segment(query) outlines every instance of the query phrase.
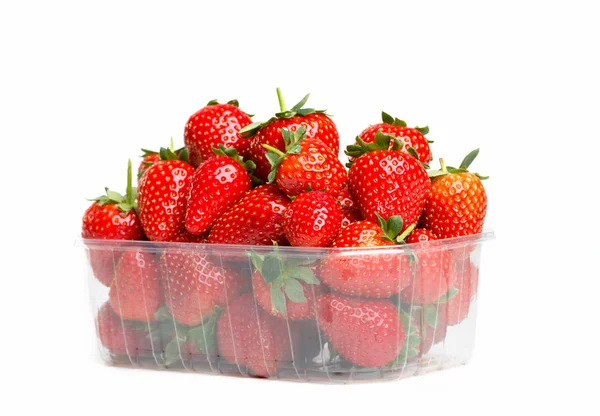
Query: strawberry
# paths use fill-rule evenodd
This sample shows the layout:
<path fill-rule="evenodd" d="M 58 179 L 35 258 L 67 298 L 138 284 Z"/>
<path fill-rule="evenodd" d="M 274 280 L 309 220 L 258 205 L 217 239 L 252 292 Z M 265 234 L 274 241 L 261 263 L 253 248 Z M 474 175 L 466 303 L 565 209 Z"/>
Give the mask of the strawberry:
<path fill-rule="evenodd" d="M 151 241 L 170 241 L 176 238 L 184 230 L 185 215 L 187 204 L 187 198 L 191 180 L 195 169 L 186 162 L 188 155 L 186 149 L 182 150 L 178 159 L 174 152 L 169 149 L 161 148 L 161 161 L 147 169 L 139 181 L 138 202 L 140 219 L 146 234 Z"/>
<path fill-rule="evenodd" d="M 451 291 L 449 299 L 445 304 L 445 308 L 443 312 L 446 322 L 450 325 L 456 325 L 466 319 L 469 314 L 471 302 L 476 293 L 477 288 L 478 268 L 472 264 L 470 260 L 466 260 L 462 265 L 457 266 L 459 275 L 454 286 L 454 291 Z"/>
<path fill-rule="evenodd" d="M 199 166 L 201 162 L 209 159 L 215 156 L 212 150 L 222 145 L 227 148 L 235 148 L 238 154 L 245 158 L 249 155 L 249 141 L 241 138 L 239 133 L 240 129 L 252 123 L 251 116 L 240 110 L 238 100 L 232 100 L 225 104 L 219 104 L 216 100 L 212 100 L 204 107 L 189 117 L 185 127 L 184 136 L 184 142 L 190 153 L 190 159 L 194 167 Z"/>
<path fill-rule="evenodd" d="M 315 299 L 322 293 L 322 288 L 318 279 L 315 274 L 317 268 L 313 260 L 304 258 L 292 258 L 288 256 L 282 256 L 276 251 L 265 255 L 260 255 L 256 253 L 251 254 L 252 263 L 255 269 L 252 275 L 252 280 L 255 298 L 259 306 L 269 314 L 279 318 L 286 318 L 290 320 L 306 320 L 315 318 Z"/>
<path fill-rule="evenodd" d="M 481 233 L 487 209 L 487 196 L 481 180 L 487 178 L 475 173 L 470 173 L 467 169 L 479 153 L 478 148 L 467 155 L 458 169 L 450 167 L 446 168 L 442 159 L 440 159 L 441 171 L 431 171 L 432 183 L 431 196 L 426 205 L 421 218 L 421 225 L 431 231 L 440 238 L 450 238 Z"/>
<path fill-rule="evenodd" d="M 280 365 L 291 358 L 291 348 L 286 321 L 271 316 L 256 306 L 252 293 L 246 293 L 229 304 L 228 308 L 223 313 L 217 324 L 217 342 L 220 355 L 231 363 L 248 367 L 253 374 L 260 377 L 267 377 L 275 375 Z"/>
<path fill-rule="evenodd" d="M 136 329 L 133 325 L 123 322 L 120 317 L 116 315 L 112 309 L 110 304 L 106 301 L 100 308 L 97 315 L 96 322 L 98 334 L 98 338 L 103 346 L 109 350 L 112 354 L 119 355 L 125 355 L 133 359 L 138 357 L 140 353 L 152 351 L 151 339 L 148 336 L 148 332 L 140 329 Z"/>
<path fill-rule="evenodd" d="M 406 244 L 420 243 L 424 242 L 437 240 L 437 237 L 430 231 L 426 229 L 422 228 L 416 228 L 411 233 L 406 239 Z"/>
<path fill-rule="evenodd" d="M 429 127 L 418 127 L 412 128 L 408 127 L 404 121 L 393 117 L 382 111 L 382 123 L 369 126 L 358 136 L 364 143 L 375 143 L 375 138 L 378 132 L 396 137 L 400 142 L 404 143 L 403 150 L 416 157 L 422 162 L 428 163 L 432 160 L 432 156 L 429 143 L 433 143 L 427 140 L 425 136 L 429 131 Z M 413 148 L 414 152 L 407 150 Z"/>
<path fill-rule="evenodd" d="M 296 131 L 292 132 L 285 128 L 282 129 L 282 134 L 285 144 L 285 153 L 267 144 L 263 146 L 268 150 L 267 157 L 271 163 L 272 169 L 268 177 L 269 182 L 276 181 L 280 189 L 289 196 L 296 196 L 303 192 L 311 190 L 320 190 L 336 195 L 343 188 L 347 181 L 347 171 L 334 153 L 318 139 L 306 137 L 306 130 L 304 126 L 300 126 Z"/>
<path fill-rule="evenodd" d="M 115 269 L 115 277 L 110 285 L 109 297 L 112 308 L 122 319 L 149 322 L 155 321 L 154 315 L 162 304 L 163 296 L 159 280 L 158 264 L 152 253 L 144 251 L 136 251 L 128 250 L 123 253 Z"/>
<path fill-rule="evenodd" d="M 424 305 L 433 303 L 449 292 L 457 278 L 456 268 L 456 264 L 451 252 L 445 246 L 432 242 L 428 242 L 429 246 L 426 250 L 417 252 L 413 254 L 414 258 L 412 262 L 413 278 L 409 285 L 401 292 L 400 298 L 405 303 Z"/>
<path fill-rule="evenodd" d="M 364 252 L 358 252 L 350 256 L 332 256 L 325 258 L 322 262 L 320 275 L 323 282 L 337 291 L 348 295 L 381 298 L 386 298 L 398 293 L 411 283 L 412 278 L 411 257 L 392 251 L 379 251 L 374 253 Z M 378 247 L 393 246 L 401 242 L 412 229 L 409 227 L 402 235 L 398 236 L 403 223 L 400 217 L 392 217 L 386 221 L 379 217 L 379 224 L 365 220 L 356 222 L 351 224 L 340 232 L 331 245 L 336 248 L 353 247 Z"/>
<path fill-rule="evenodd" d="M 352 223 L 359 221 L 362 219 L 360 212 L 352 199 L 350 192 L 347 185 L 340 190 L 337 196 L 337 201 L 339 202 L 342 209 L 342 213 L 343 215 L 341 228 L 343 229 Z"/>
<path fill-rule="evenodd" d="M 306 127 L 306 137 L 321 140 L 337 158 L 339 151 L 339 134 L 333 121 L 323 111 L 310 108 L 303 108 L 309 98 L 308 94 L 291 109 L 287 111 L 280 89 L 276 88 L 281 111 L 268 121 L 254 123 L 240 130 L 242 137 L 250 138 L 250 157 L 256 164 L 256 170 L 255 175 L 261 180 L 266 181 L 271 170 L 271 165 L 266 155 L 267 151 L 263 145 L 268 145 L 281 151 L 285 151 L 285 145 L 282 135 L 282 129 L 286 128 L 294 133 L 300 126 Z"/>
<path fill-rule="evenodd" d="M 219 149 L 214 149 L 216 156 L 203 162 L 195 171 L 191 181 L 185 219 L 185 229 L 192 234 L 200 234 L 209 230 L 217 219 L 239 201 L 251 188 L 251 178 L 246 169 L 253 170 L 255 164 L 250 161 L 244 163 L 234 148 L 226 148 L 221 144 Z"/>
<path fill-rule="evenodd" d="M 242 276 L 230 270 L 219 267 L 209 259 L 207 255 L 197 251 L 177 250 L 165 250 L 160 261 L 162 285 L 165 293 L 166 306 L 177 322 L 189 326 L 194 326 L 203 322 L 205 318 L 214 312 L 216 307 L 224 306 L 245 291 L 248 285 Z"/>
<path fill-rule="evenodd" d="M 341 207 L 334 196 L 320 191 L 313 191 L 300 194 L 288 206 L 284 214 L 283 227 L 287 239 L 292 246 L 325 247 L 329 245 L 340 231 L 343 216 Z"/>
<path fill-rule="evenodd" d="M 142 148 L 142 160 L 138 168 L 138 180 L 147 169 L 155 164 L 161 160 L 160 152 L 155 151 Z M 173 138 L 170 138 L 170 144 L 169 148 L 178 158 L 183 148 L 175 150 Z"/>
<path fill-rule="evenodd" d="M 195 235 L 188 232 L 187 230 L 183 229 L 182 232 L 172 239 L 171 242 L 180 242 L 203 243 L 207 242 L 208 233 L 199 234 Z"/>
<path fill-rule="evenodd" d="M 85 211 L 82 222 L 82 239 L 134 240 L 144 240 L 145 236 L 138 216 L 135 210 L 136 188 L 132 187 L 132 172 L 131 161 L 129 161 L 126 193 L 125 197 L 106 188 L 106 195 L 93 199 L 94 203 Z M 115 265 L 121 253 L 110 250 L 93 249 L 89 248 L 89 253 L 91 266 L 95 276 L 104 286 L 109 286 L 113 278 Z"/>
<path fill-rule="evenodd" d="M 398 356 L 405 344 L 405 331 L 394 304 L 388 300 L 359 299 L 332 293 L 320 296 L 317 301 L 317 315 L 319 326 L 343 358 L 357 365 L 364 367 L 378 367 L 388 364 Z"/>
<path fill-rule="evenodd" d="M 255 188 L 249 192 L 234 206 L 216 221 L 208 236 L 208 243 L 215 244 L 271 245 L 275 242 L 279 245 L 286 245 L 287 241 L 282 226 L 283 214 L 290 201 L 288 197 L 281 192 L 275 184 L 267 184 Z"/>
<path fill-rule="evenodd" d="M 401 151 L 402 145 L 396 138 L 378 133 L 375 143 L 369 144 L 364 142 L 359 138 L 359 145 L 348 146 L 346 155 L 358 158 L 351 165 L 349 173 L 349 190 L 364 219 L 375 222 L 377 219 L 376 212 L 386 219 L 392 216 L 401 216 L 404 221 L 403 231 L 409 226 L 417 223 L 429 196 L 431 185 L 426 170 L 417 159 Z M 390 148 L 390 143 L 393 143 L 391 150 L 386 150 Z"/>

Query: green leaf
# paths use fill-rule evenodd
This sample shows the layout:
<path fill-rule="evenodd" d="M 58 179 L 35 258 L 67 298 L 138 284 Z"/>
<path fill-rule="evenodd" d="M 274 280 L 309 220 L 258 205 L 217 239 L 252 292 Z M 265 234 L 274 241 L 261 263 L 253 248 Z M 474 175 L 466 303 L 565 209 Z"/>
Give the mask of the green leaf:
<path fill-rule="evenodd" d="M 398 236 L 403 226 L 403 221 L 401 216 L 395 215 L 397 216 L 391 216 L 387 221 L 387 227 L 386 225 L 387 230 L 386 234 L 392 239 L 393 239 Z"/>
<path fill-rule="evenodd" d="M 286 263 L 286 267 L 290 267 L 290 268 L 298 266 L 303 266 L 312 265 L 319 259 L 315 258 L 308 257 L 306 258 L 288 258 L 285 263 Z"/>
<path fill-rule="evenodd" d="M 281 289 L 282 288 L 282 284 L 281 280 L 280 280 L 273 283 L 270 290 L 271 301 L 273 306 L 282 316 L 286 316 L 286 305 L 285 296 Z"/>
<path fill-rule="evenodd" d="M 239 101 L 236 99 L 234 99 L 229 101 L 226 103 L 234 106 L 237 107 L 239 107 Z"/>
<path fill-rule="evenodd" d="M 433 305 L 425 305 L 423 310 L 424 314 L 424 318 L 428 325 L 435 328 L 437 325 L 438 316 L 437 315 L 437 307 Z"/>
<path fill-rule="evenodd" d="M 169 309 L 165 306 L 161 306 L 155 313 L 154 317 L 157 321 L 162 322 L 172 322 L 173 318 L 169 311 Z"/>
<path fill-rule="evenodd" d="M 181 348 L 182 344 L 186 342 L 186 338 L 175 338 L 169 342 L 165 347 L 164 360 L 165 358 L 165 365 L 168 366 L 174 365 L 176 363 L 181 362 Z"/>
<path fill-rule="evenodd" d="M 393 117 L 387 113 L 382 111 L 382 113 L 381 114 L 383 123 L 390 124 L 391 126 L 394 122 L 394 117 Z"/>
<path fill-rule="evenodd" d="M 473 174 L 481 180 L 485 180 L 489 179 L 489 176 L 483 176 L 477 173 L 475 173 Z"/>
<path fill-rule="evenodd" d="M 428 126 L 420 127 L 416 126 L 414 129 L 420 132 L 421 134 L 426 135 L 428 134 L 430 130 Z M 432 143 L 431 141 L 430 143 Z"/>
<path fill-rule="evenodd" d="M 261 273 L 266 283 L 271 283 L 278 279 L 282 274 L 282 264 L 279 256 L 276 252 L 275 254 L 269 254 L 265 256 L 262 266 L 262 271 Z"/>
<path fill-rule="evenodd" d="M 111 201 L 116 203 L 120 203 L 125 201 L 125 198 L 120 194 L 116 192 L 106 189 L 106 192 L 108 197 Z"/>
<path fill-rule="evenodd" d="M 308 284 L 320 284 L 319 280 L 316 277 L 312 269 L 308 267 L 288 267 L 286 270 L 289 277 L 300 280 Z"/>
<path fill-rule="evenodd" d="M 405 121 L 397 118 L 395 118 L 393 123 L 392 124 L 393 126 L 402 127 L 406 127 L 407 125 Z"/>
<path fill-rule="evenodd" d="M 306 130 L 306 126 L 302 125 L 299 127 L 298 127 L 294 134 L 294 141 L 297 143 L 301 141 L 305 137 L 307 129 Z"/>
<path fill-rule="evenodd" d="M 207 106 L 217 105 L 219 104 L 217 99 L 212 99 L 214 100 L 210 100 L 207 104 Z"/>
<path fill-rule="evenodd" d="M 313 108 L 304 108 L 296 111 L 297 116 L 298 115 L 305 116 L 314 113 L 318 112 L 322 112 L 324 111 L 319 111 Z"/>
<path fill-rule="evenodd" d="M 418 160 L 420 160 L 420 158 L 416 150 L 412 147 L 407 147 L 406 151 L 407 151 L 408 154 L 412 156 Z"/>
<path fill-rule="evenodd" d="M 248 138 L 254 136 L 259 129 L 263 127 L 264 123 L 262 122 L 255 122 L 251 124 L 250 124 L 239 130 L 238 134 L 242 137 L 244 138 Z"/>
<path fill-rule="evenodd" d="M 306 303 L 307 300 L 304 294 L 304 290 L 302 285 L 297 280 L 293 279 L 287 279 L 284 285 L 284 290 L 286 295 L 292 302 L 297 303 Z"/>
<path fill-rule="evenodd" d="M 375 145 L 376 143 L 378 149 L 384 150 L 388 150 L 391 138 L 391 136 L 385 134 L 380 131 L 378 131 L 375 137 Z"/>
<path fill-rule="evenodd" d="M 283 158 L 279 155 L 271 151 L 267 151 L 265 155 L 267 159 L 271 165 L 273 169 L 277 168 L 277 167 L 280 163 L 282 159 Z"/>
<path fill-rule="evenodd" d="M 439 176 L 447 175 L 448 173 L 448 172 L 440 170 L 429 170 L 428 172 L 428 176 L 431 178 Z"/>
<path fill-rule="evenodd" d="M 310 94 L 307 94 L 303 99 L 291 108 L 291 111 L 294 112 L 298 112 L 298 110 L 302 109 L 304 105 L 305 105 L 309 98 Z"/>
<path fill-rule="evenodd" d="M 455 288 L 450 288 L 448 292 L 443 295 L 438 299 L 433 303 L 439 304 L 442 304 L 446 303 L 454 297 L 458 292 L 459 291 Z"/>
<path fill-rule="evenodd" d="M 216 324 L 217 320 L 212 316 L 205 324 L 190 329 L 187 335 L 187 339 L 193 342 L 200 353 L 205 354 L 209 354 L 215 351 L 216 347 Z"/>
<path fill-rule="evenodd" d="M 475 149 L 466 156 L 461 163 L 459 167 L 459 169 L 465 169 L 465 171 L 466 171 L 477 156 L 479 152 L 479 149 Z"/>
<path fill-rule="evenodd" d="M 252 264 L 257 271 L 261 272 L 264 260 L 264 256 L 258 254 L 252 250 L 251 250 L 249 254 Z"/>

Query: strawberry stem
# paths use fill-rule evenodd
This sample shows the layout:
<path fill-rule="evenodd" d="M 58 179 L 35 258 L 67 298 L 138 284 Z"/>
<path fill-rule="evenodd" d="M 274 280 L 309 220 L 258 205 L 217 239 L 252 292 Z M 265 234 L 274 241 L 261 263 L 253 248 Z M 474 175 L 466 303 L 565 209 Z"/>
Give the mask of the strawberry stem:
<path fill-rule="evenodd" d="M 440 171 L 447 172 L 447 169 L 444 161 L 443 158 L 440 158 L 439 160 L 440 164 L 440 168 L 442 170 Z"/>
<path fill-rule="evenodd" d="M 281 92 L 280 88 L 276 88 L 280 109 L 281 112 L 286 112 L 287 110 L 285 102 Z"/>
<path fill-rule="evenodd" d="M 416 228 L 416 224 L 412 224 L 403 232 L 397 237 L 397 241 L 401 241 L 405 240 L 408 235 Z"/>
<path fill-rule="evenodd" d="M 173 152 L 175 152 L 174 140 L 171 136 L 170 141 L 170 150 Z"/>
<path fill-rule="evenodd" d="M 286 153 L 283 152 L 278 149 L 266 144 L 261 145 L 266 149 L 282 157 L 286 156 Z"/>
<path fill-rule="evenodd" d="M 132 163 L 130 159 L 128 160 L 127 177 L 127 185 L 125 198 L 125 202 L 129 205 L 133 206 L 134 202 L 134 197 L 132 187 Z"/>

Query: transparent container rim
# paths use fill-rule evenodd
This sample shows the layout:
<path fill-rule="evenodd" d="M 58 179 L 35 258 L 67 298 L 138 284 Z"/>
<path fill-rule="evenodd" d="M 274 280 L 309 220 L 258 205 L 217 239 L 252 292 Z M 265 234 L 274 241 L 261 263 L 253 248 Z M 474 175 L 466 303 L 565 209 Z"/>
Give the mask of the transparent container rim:
<path fill-rule="evenodd" d="M 279 246 L 278 251 L 283 254 L 292 255 L 319 255 L 368 252 L 394 252 L 398 253 L 407 252 L 420 252 L 442 248 L 452 248 L 485 242 L 495 238 L 495 233 L 490 230 L 484 230 L 484 232 L 474 235 L 450 238 L 431 242 L 373 247 L 343 247 L 339 248 L 323 247 L 314 248 L 308 247 Z M 221 254 L 242 254 L 252 250 L 256 252 L 273 252 L 273 246 L 248 245 L 218 244 L 179 242 L 165 242 L 126 240 L 84 239 L 79 237 L 75 239 L 75 246 L 102 250 L 115 249 L 142 249 L 148 251 L 161 251 L 167 248 L 188 251 L 195 251 L 199 249 L 217 252 Z"/>

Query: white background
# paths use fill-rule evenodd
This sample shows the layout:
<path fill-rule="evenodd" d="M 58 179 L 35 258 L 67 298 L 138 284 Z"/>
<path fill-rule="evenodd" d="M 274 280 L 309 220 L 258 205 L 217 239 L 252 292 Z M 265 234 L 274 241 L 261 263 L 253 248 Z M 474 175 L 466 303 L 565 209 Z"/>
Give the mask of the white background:
<path fill-rule="evenodd" d="M 0 401 L 0 414 L 19 414 L 55 410 L 92 414 L 217 414 L 225 411 L 272 414 L 478 414 L 556 410 L 579 414 L 597 411 L 598 339 L 598 191 L 597 177 L 600 101 L 599 28 L 592 2 L 521 1 L 483 2 L 332 2 L 307 0 L 300 2 L 229 1 L 225 2 L 2 2 L 0 13 L 0 133 L 2 139 L 0 225 L 3 246 L 0 252 L 2 382 L 9 382 Z M 416 378 L 380 384 L 329 386 L 117 369 L 103 365 L 98 357 L 88 297 L 81 269 L 82 253 L 72 247 L 89 197 L 97 196 L 107 186 L 122 191 L 127 158 L 139 156 L 139 147 L 158 148 L 172 136 L 181 145 L 185 119 L 211 99 L 239 99 L 243 108 L 262 120 L 277 110 L 275 87 L 281 87 L 290 105 L 311 91 L 310 105 L 330 110 L 346 145 L 384 109 L 414 125 L 430 124 L 435 154 L 456 163 L 475 146 L 482 150 L 472 169 L 490 175 L 488 228 L 496 230 L 497 241 L 484 246 L 476 349 L 473 361 L 466 367 Z"/>

